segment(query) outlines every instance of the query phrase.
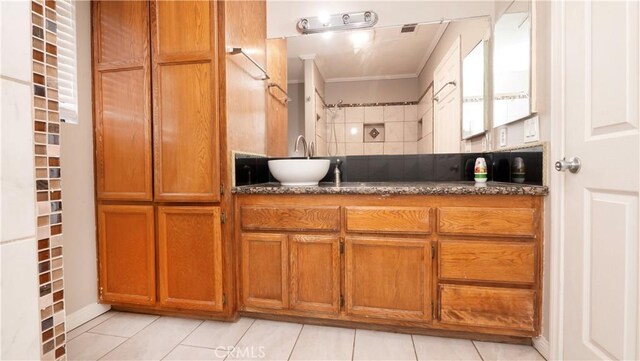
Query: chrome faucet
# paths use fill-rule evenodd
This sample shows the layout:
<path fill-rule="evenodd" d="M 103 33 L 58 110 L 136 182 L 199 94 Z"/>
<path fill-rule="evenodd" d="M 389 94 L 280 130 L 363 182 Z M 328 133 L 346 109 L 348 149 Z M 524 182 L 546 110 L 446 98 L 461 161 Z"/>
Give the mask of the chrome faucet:
<path fill-rule="evenodd" d="M 314 154 L 315 150 L 315 145 L 313 141 L 309 144 L 309 148 L 307 145 L 306 139 L 303 135 L 299 135 L 296 140 L 295 144 L 294 151 L 296 154 L 299 150 L 299 145 L 302 140 L 303 150 L 303 156 L 307 158 L 307 159 L 311 158 Z"/>
<path fill-rule="evenodd" d="M 315 155 L 315 145 L 314 141 L 312 141 L 309 143 L 308 152 L 308 157 L 306 158 L 313 158 Z"/>

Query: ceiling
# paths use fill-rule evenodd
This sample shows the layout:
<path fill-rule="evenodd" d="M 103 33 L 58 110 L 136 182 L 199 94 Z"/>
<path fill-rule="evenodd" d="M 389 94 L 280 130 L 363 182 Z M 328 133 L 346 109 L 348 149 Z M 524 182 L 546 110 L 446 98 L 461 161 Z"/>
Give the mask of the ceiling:
<path fill-rule="evenodd" d="M 315 61 L 326 82 L 410 78 L 417 77 L 446 28 L 446 24 L 421 24 L 416 27 L 415 32 L 401 33 L 401 26 L 299 36 L 288 38 L 288 82 L 302 82 L 304 78 L 304 69 L 302 57 L 315 56 Z M 370 38 L 362 45 L 354 45 L 353 37 L 362 39 Z"/>

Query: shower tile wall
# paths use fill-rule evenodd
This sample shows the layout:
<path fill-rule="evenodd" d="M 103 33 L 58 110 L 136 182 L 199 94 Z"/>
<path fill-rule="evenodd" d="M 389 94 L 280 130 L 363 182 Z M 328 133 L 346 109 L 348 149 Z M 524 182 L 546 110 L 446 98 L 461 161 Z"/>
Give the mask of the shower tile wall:
<path fill-rule="evenodd" d="M 418 154 L 418 139 L 422 138 L 418 115 L 418 105 L 395 105 L 387 106 L 344 107 L 336 110 L 334 115 L 333 109 L 325 109 L 325 129 L 316 129 L 316 138 L 318 142 L 325 141 L 328 153 L 317 153 L 321 155 L 341 156 L 348 155 L 389 155 Z M 375 128 L 375 140 L 371 137 L 370 132 Z M 337 141 L 337 153 L 334 141 Z M 383 138 L 385 141 L 375 141 Z"/>
<path fill-rule="evenodd" d="M 417 115 L 416 117 L 421 120 L 418 127 L 417 150 L 417 154 L 428 154 L 433 153 L 433 110 L 432 91 L 431 87 L 421 99 L 416 107 Z"/>

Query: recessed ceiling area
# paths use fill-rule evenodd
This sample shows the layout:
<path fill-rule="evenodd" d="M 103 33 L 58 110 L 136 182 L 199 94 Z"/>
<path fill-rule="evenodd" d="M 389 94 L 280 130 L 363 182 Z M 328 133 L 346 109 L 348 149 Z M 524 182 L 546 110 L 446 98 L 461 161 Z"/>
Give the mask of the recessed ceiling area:
<path fill-rule="evenodd" d="M 288 38 L 288 81 L 292 83 L 304 81 L 304 70 L 303 61 L 300 57 L 306 58 L 315 56 L 315 62 L 326 82 L 352 81 L 363 80 L 412 78 L 418 76 L 446 28 L 447 24 L 418 24 L 413 32 L 402 32 L 402 26 L 317 34 L 292 37 Z"/>

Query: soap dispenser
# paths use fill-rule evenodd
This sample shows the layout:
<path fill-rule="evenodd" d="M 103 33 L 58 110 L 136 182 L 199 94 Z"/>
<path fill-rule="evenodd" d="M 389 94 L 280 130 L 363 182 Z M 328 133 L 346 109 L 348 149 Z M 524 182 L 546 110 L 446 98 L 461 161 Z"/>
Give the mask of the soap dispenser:
<path fill-rule="evenodd" d="M 341 182 L 341 173 L 340 169 L 341 159 L 337 159 L 336 161 L 336 165 L 334 170 L 335 180 L 335 186 L 338 187 L 340 186 Z"/>

